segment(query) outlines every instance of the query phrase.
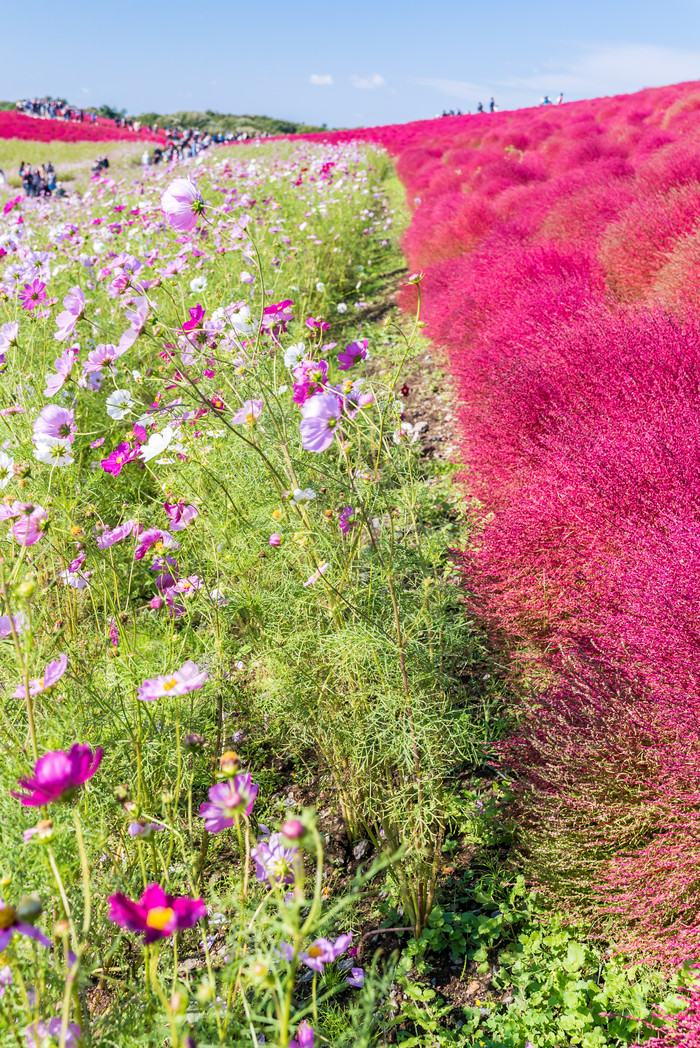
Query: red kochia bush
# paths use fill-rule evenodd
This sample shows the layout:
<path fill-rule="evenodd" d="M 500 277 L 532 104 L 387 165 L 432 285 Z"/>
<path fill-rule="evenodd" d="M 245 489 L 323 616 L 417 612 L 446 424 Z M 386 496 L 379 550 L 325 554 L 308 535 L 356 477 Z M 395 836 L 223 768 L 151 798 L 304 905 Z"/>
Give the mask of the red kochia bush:
<path fill-rule="evenodd" d="M 164 132 L 153 133 L 142 128 L 138 133 L 123 127 L 117 128 L 113 121 L 100 118 L 94 124 L 90 121 L 65 121 L 61 119 L 41 119 L 10 111 L 0 111 L 0 139 L 12 138 L 30 141 L 50 142 L 57 141 L 84 142 L 91 141 L 95 142 L 128 140 L 130 141 L 149 140 L 165 142 Z"/>

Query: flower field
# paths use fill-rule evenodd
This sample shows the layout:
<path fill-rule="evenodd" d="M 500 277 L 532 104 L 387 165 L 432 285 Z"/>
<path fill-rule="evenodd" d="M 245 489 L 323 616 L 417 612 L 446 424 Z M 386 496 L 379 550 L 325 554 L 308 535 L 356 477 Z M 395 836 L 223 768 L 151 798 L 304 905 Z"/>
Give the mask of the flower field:
<path fill-rule="evenodd" d="M 696 84 L 622 98 L 211 150 L 178 166 L 138 169 L 121 159 L 64 200 L 5 195 L 0 220 L 0 519 L 0 814 L 0 1044 L 37 1046 L 120 1045 L 442 1046 L 479 1044 L 485 1048 L 697 1043 L 695 973 L 700 875 L 695 794 L 700 745 L 696 656 L 697 323 L 695 230 L 700 220 Z M 424 336 L 446 350 L 462 442 L 460 463 L 425 456 L 414 384 L 429 397 L 450 388 Z"/>

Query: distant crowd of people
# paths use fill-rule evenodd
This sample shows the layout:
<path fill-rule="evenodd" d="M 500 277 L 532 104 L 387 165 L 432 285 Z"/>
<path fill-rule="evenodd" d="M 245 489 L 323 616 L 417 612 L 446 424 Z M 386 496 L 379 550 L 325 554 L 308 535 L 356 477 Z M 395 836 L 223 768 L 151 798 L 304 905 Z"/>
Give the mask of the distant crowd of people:
<path fill-rule="evenodd" d="M 19 168 L 19 174 L 26 196 L 31 198 L 51 196 L 57 187 L 56 173 L 54 165 L 50 162 L 40 165 L 30 165 L 22 161 Z"/>
<path fill-rule="evenodd" d="M 96 123 L 98 118 L 95 111 L 72 106 L 50 98 L 37 98 L 25 99 L 15 102 L 19 113 L 39 118 L 79 122 Z M 125 128 L 137 132 L 144 126 L 149 130 L 155 130 L 147 125 L 143 125 L 138 119 L 117 115 L 111 118 L 116 128 Z"/>
<path fill-rule="evenodd" d="M 560 93 L 558 97 L 553 101 L 546 94 L 541 100 L 539 104 L 541 106 L 556 104 L 561 104 L 563 101 L 563 93 Z M 440 116 L 445 117 L 463 116 L 462 110 L 443 110 Z M 492 96 L 487 109 L 491 113 L 499 112 L 499 108 Z M 482 114 L 487 111 L 481 101 L 477 105 L 475 113 Z"/>

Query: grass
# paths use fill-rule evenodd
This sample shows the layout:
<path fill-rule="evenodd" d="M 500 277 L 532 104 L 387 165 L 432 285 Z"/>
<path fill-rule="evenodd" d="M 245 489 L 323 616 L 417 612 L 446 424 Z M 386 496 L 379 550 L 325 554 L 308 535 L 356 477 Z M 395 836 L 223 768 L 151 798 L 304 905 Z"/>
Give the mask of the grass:
<path fill-rule="evenodd" d="M 56 168 L 59 183 L 69 181 L 84 184 L 89 180 L 90 168 L 96 157 L 105 155 L 120 165 L 131 166 L 137 164 L 144 149 L 144 143 L 102 142 L 72 143 L 29 141 L 15 139 L 0 139 L 0 168 L 4 170 L 9 184 L 14 188 L 22 188 L 18 172 L 22 161 L 35 165 L 52 162 Z"/>

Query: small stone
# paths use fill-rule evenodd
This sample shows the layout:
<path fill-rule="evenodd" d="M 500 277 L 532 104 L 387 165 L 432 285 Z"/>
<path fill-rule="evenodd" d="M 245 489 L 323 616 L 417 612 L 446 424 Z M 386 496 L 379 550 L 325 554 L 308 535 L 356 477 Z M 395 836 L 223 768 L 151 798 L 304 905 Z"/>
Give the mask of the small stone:
<path fill-rule="evenodd" d="M 353 849 L 353 855 L 356 860 L 360 861 L 366 857 L 371 850 L 371 843 L 367 840 L 361 840 Z"/>
<path fill-rule="evenodd" d="M 473 980 L 468 984 L 466 992 L 469 997 L 476 993 L 479 989 L 479 981 Z"/>

